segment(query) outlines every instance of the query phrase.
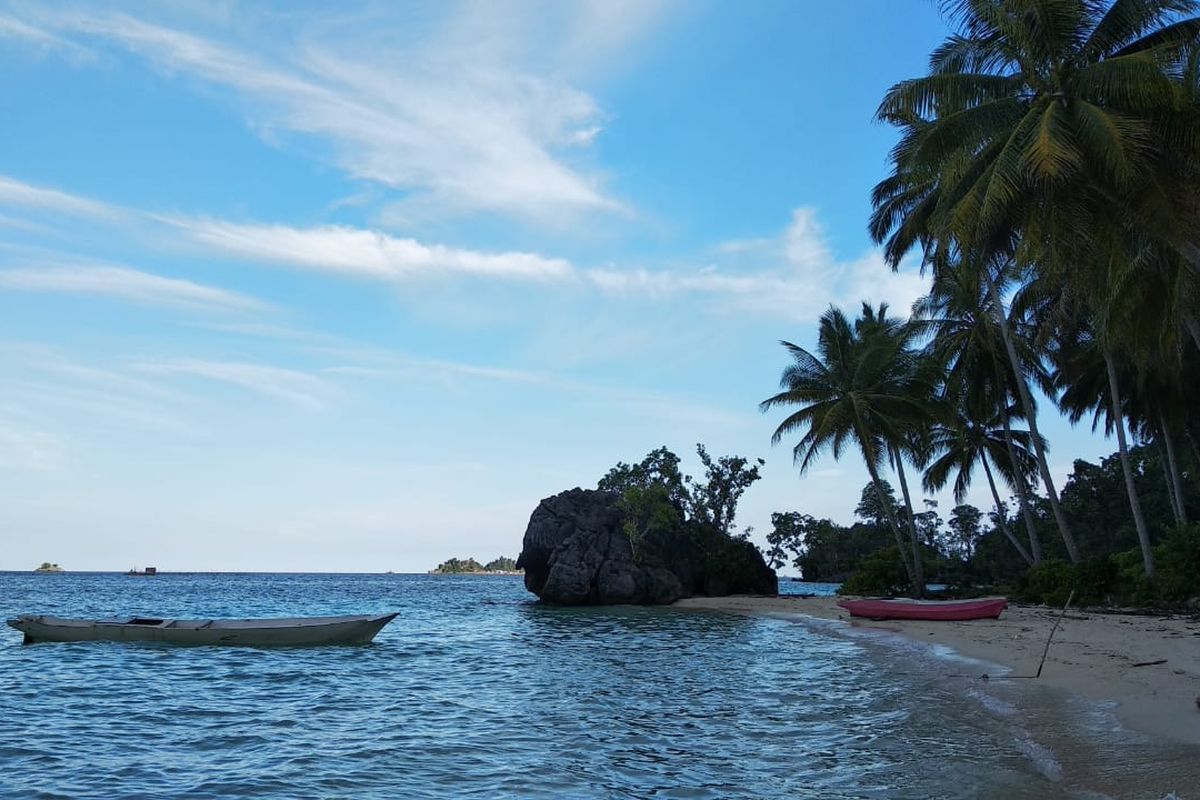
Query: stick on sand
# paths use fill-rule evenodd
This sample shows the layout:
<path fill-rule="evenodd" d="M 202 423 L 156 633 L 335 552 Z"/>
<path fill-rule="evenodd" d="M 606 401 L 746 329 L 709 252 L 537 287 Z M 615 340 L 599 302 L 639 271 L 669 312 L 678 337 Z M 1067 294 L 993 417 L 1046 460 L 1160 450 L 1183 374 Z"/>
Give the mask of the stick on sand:
<path fill-rule="evenodd" d="M 1063 608 L 1053 626 L 1048 637 L 1035 678 L 1040 678 L 1050 645 L 1054 635 L 1073 598 L 1075 592 L 1072 590 Z"/>

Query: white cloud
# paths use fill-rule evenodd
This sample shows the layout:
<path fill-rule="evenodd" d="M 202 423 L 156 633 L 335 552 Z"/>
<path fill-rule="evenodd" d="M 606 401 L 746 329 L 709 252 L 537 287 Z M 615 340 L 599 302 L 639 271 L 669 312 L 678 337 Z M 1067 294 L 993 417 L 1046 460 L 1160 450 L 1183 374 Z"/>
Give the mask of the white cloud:
<path fill-rule="evenodd" d="M 215 311 L 256 311 L 267 307 L 258 300 L 235 292 L 203 285 L 187 280 L 165 277 L 124 267 L 79 265 L 73 266 L 24 267 L 0 270 L 0 290 L 68 293 L 110 296 L 149 306 Z"/>
<path fill-rule="evenodd" d="M 795 209 L 790 225 L 776 238 L 731 241 L 717 246 L 717 251 L 728 256 L 748 256 L 769 266 L 756 265 L 749 269 L 707 267 L 689 272 L 599 268 L 586 271 L 585 278 L 604 291 L 634 296 L 664 299 L 687 293 L 707 296 L 731 308 L 804 321 L 814 320 L 831 304 L 854 307 L 859 301 L 887 302 L 896 311 L 905 315 L 913 302 L 927 290 L 926 281 L 908 264 L 893 274 L 875 249 L 853 261 L 842 261 L 834 255 L 813 207 Z"/>
<path fill-rule="evenodd" d="M 42 50 L 49 50 L 58 51 L 71 57 L 79 59 L 89 56 L 88 50 L 39 28 L 29 25 L 10 17 L 0 17 L 0 38 L 18 40 Z"/>
<path fill-rule="evenodd" d="M 439 245 L 425 245 L 413 239 L 393 237 L 379 232 L 343 226 L 327 226 L 303 229 L 279 225 L 242 225 L 226 222 L 197 220 L 177 223 L 196 241 L 230 255 L 355 276 L 391 280 L 438 274 L 515 279 L 549 279 L 566 277 L 573 270 L 567 261 L 526 252 L 488 253 Z"/>
<path fill-rule="evenodd" d="M 283 400 L 309 410 L 319 410 L 325 408 L 334 393 L 333 386 L 313 375 L 296 370 L 260 364 L 210 361 L 195 359 L 174 359 L 154 362 L 145 362 L 132 365 L 135 370 L 151 374 L 192 376 L 240 387 L 270 397 Z"/>
<path fill-rule="evenodd" d="M 120 14 L 38 11 L 33 15 L 47 36 L 63 33 L 115 42 L 172 74 L 181 74 L 233 90 L 242 101 L 251 125 L 272 143 L 280 131 L 319 137 L 331 143 L 335 161 L 352 176 L 410 193 L 404 202 L 425 202 L 447 210 L 492 212 L 542 222 L 588 212 L 623 212 L 623 206 L 605 192 L 601 175 L 571 162 L 570 152 L 589 147 L 605 120 L 593 97 L 550 72 L 529 68 L 536 42 L 518 38 L 503 45 L 461 34 L 479 8 L 466 6 L 434 25 L 411 25 L 373 15 L 332 20 L 312 14 L 305 27 L 296 28 L 299 15 L 275 15 L 260 33 L 240 45 L 234 37 L 248 26 L 222 31 L 222 40 Z M 606 14 L 613 39 L 604 45 L 609 51 L 637 33 L 636 19 L 651 25 L 655 15 L 628 15 L 619 25 Z M 509 8 L 506 15 L 516 19 L 532 12 Z M 583 16 L 572 14 L 567 26 L 575 29 Z"/>
<path fill-rule="evenodd" d="M 0 205 L 19 208 L 51 211 L 76 216 L 84 216 L 110 218 L 118 216 L 121 212 L 115 207 L 56 190 L 31 185 L 6 176 L 0 176 Z"/>

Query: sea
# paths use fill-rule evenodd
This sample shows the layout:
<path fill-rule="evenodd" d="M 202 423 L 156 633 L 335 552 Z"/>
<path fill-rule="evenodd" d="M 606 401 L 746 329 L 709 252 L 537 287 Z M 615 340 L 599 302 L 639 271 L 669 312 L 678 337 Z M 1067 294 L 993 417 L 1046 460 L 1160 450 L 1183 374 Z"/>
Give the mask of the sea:
<path fill-rule="evenodd" d="M 518 577 L 381 574 L 161 574 L 152 578 L 109 573 L 0 573 L 0 612 L 97 618 L 130 615 L 197 618 L 400 613 L 370 646 L 266 649 L 103 643 L 22 645 L 17 630 L 0 632 L 0 798 L 716 798 L 996 798 L 1200 796 L 1200 787 L 1171 785 L 1181 758 L 1196 758 L 1196 749 L 1169 745 L 1120 728 L 1111 710 L 1004 674 L 1001 669 L 906 639 L 794 615 L 756 617 L 664 607 L 558 608 L 537 603 Z M 780 581 L 782 593 L 830 594 L 834 585 Z"/>

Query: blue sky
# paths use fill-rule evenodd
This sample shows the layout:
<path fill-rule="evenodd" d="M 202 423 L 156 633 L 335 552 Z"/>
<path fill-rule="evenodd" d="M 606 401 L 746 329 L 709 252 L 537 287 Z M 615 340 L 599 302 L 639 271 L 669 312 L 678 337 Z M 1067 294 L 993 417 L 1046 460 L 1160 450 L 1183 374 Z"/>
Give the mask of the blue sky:
<path fill-rule="evenodd" d="M 867 473 L 856 460 L 824 461 L 801 479 L 756 404 L 774 391 L 784 360 L 778 339 L 811 345 L 815 320 L 828 305 L 885 300 L 905 310 L 925 284 L 912 268 L 891 275 L 866 236 L 870 187 L 884 175 L 892 133 L 871 118 L 888 85 L 918 72 L 946 29 L 928 0 L 723 3 L 650 0 L 528 3 L 245 3 L 0 3 L 0 386 L 1 569 L 26 569 L 48 559 L 71 569 L 426 570 L 448 557 L 516 555 L 528 516 L 542 496 L 596 481 L 610 465 L 667 444 L 694 470 L 693 447 L 767 458 L 764 479 L 747 493 L 740 520 L 765 535 L 771 511 L 795 509 L 848 521 Z M 1109 443 L 1055 419 L 1045 425 L 1060 476 L 1074 459 L 1109 452 Z"/>

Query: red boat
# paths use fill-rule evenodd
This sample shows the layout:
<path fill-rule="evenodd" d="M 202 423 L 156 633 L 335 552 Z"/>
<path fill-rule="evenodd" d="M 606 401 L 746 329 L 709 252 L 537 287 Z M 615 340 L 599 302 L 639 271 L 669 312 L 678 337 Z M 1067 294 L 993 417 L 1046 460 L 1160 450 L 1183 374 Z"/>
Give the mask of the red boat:
<path fill-rule="evenodd" d="M 949 601 L 888 600 L 882 599 L 839 600 L 837 604 L 848 610 L 851 616 L 875 619 L 899 619 L 945 621 L 956 621 L 993 618 L 998 618 L 1007 604 L 1005 597 L 973 600 Z"/>

